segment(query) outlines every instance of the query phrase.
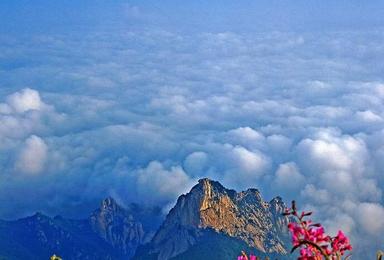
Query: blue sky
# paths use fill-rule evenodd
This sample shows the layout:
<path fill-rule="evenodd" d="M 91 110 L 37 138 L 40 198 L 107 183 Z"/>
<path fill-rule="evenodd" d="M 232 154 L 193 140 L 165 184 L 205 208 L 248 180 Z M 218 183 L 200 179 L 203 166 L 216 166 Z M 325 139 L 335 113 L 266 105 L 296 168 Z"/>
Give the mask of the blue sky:
<path fill-rule="evenodd" d="M 283 0 L 261 1 L 232 1 L 228 0 L 216 1 L 195 1 L 187 2 L 179 0 L 153 1 L 125 1 L 121 0 L 113 1 L 104 0 L 64 1 L 56 0 L 52 1 L 40 0 L 33 1 L 23 0 L 6 0 L 0 2 L 0 8 L 3 30 L 12 31 L 25 30 L 23 31 L 67 30 L 102 27 L 111 23 L 120 26 L 137 25 L 138 20 L 145 19 L 147 24 L 161 26 L 176 30 L 236 30 L 241 31 L 252 30 L 318 30 L 362 28 L 382 27 L 381 18 L 384 14 L 382 1 L 374 0 L 369 2 L 356 0 L 326 1 L 311 0 L 307 1 L 300 0 L 296 1 Z M 134 14 L 129 13 L 128 6 L 137 8 L 143 17 L 131 19 Z"/>
<path fill-rule="evenodd" d="M 39 210 L 52 215 L 61 214 L 72 217 L 80 217 L 89 213 L 105 196 L 113 196 L 121 203 L 137 202 L 162 206 L 166 213 L 180 193 L 187 192 L 202 176 L 217 179 L 226 186 L 240 190 L 252 187 L 259 188 L 267 200 L 281 194 L 287 202 L 294 198 L 305 208 L 315 210 L 319 219 L 334 233 L 339 227 L 361 243 L 354 252 L 375 251 L 384 241 L 379 235 L 384 231 L 382 189 L 384 182 L 382 173 L 384 150 L 384 64 L 383 4 L 379 1 L 218 1 L 104 1 L 16 1 L 0 1 L 0 218 L 18 218 Z"/>

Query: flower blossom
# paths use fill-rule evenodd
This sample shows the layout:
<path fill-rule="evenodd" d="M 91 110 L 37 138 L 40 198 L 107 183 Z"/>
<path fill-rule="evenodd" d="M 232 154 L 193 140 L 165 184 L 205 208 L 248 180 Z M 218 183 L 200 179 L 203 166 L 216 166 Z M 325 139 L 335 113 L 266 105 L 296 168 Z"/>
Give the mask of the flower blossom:
<path fill-rule="evenodd" d="M 327 259 L 338 260 L 344 255 L 345 251 L 351 251 L 352 247 L 348 239 L 342 231 L 338 231 L 338 234 L 334 237 L 325 234 L 324 228 L 319 224 L 314 224 L 309 220 L 305 220 L 306 217 L 312 215 L 312 212 L 302 212 L 299 214 L 296 209 L 296 205 L 293 200 L 291 209 L 287 209 L 283 215 L 289 216 L 293 216 L 296 221 L 291 222 L 288 224 L 288 228 L 292 236 L 293 247 L 291 252 L 300 247 L 300 253 L 299 260 L 321 260 L 323 256 Z"/>

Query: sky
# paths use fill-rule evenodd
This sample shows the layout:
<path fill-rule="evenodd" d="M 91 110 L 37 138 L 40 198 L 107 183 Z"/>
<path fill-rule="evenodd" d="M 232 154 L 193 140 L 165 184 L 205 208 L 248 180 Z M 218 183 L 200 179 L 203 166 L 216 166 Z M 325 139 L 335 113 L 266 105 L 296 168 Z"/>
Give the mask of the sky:
<path fill-rule="evenodd" d="M 381 1 L 300 1 L 180 1 L 120 1 L 96 0 L 92 1 L 4 0 L 0 2 L 0 219 L 14 219 L 41 211 L 50 215 L 60 214 L 69 217 L 85 217 L 104 197 L 113 196 L 122 204 L 133 202 L 163 207 L 165 213 L 170 209 L 179 195 L 186 192 L 203 176 L 220 181 L 226 187 L 241 190 L 251 187 L 258 188 L 267 200 L 279 195 L 288 203 L 294 198 L 303 209 L 315 210 L 315 215 L 331 233 L 341 229 L 351 236 L 356 255 L 374 254 L 384 242 L 381 235 L 384 230 L 383 184 L 384 128 L 384 36 L 383 25 L 384 5 Z"/>

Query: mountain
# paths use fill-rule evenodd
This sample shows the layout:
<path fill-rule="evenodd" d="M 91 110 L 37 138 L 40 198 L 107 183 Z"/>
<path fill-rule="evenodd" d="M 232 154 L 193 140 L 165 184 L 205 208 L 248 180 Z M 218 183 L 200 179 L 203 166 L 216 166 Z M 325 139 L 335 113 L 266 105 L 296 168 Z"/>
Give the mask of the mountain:
<path fill-rule="evenodd" d="M 224 188 L 220 183 L 207 179 L 203 179 L 186 194 L 179 197 L 175 206 L 169 213 L 150 243 L 140 248 L 134 259 L 224 259 L 235 259 L 241 250 L 251 251 L 260 256 L 269 256 L 283 258 L 287 253 L 288 234 L 287 230 L 288 218 L 281 215 L 286 207 L 279 196 L 268 202 L 263 200 L 258 190 L 252 189 L 237 193 L 236 191 Z"/>
<path fill-rule="evenodd" d="M 96 259 L 99 255 L 106 259 L 114 259 L 115 255 L 109 252 L 113 252 L 112 248 L 104 241 L 96 236 L 94 234 L 86 221 L 76 221 L 76 225 L 73 225 L 72 221 L 67 221 L 60 218 L 51 218 L 42 214 L 38 213 L 33 216 L 10 222 L 2 222 L 0 229 L 0 254 L 7 259 L 48 259 L 54 253 L 61 255 L 66 259 Z"/>
<path fill-rule="evenodd" d="M 97 235 L 109 243 L 115 249 L 120 252 L 125 256 L 132 257 L 138 245 L 143 243 L 145 235 L 142 224 L 134 220 L 133 216 L 126 210 L 120 206 L 111 198 L 107 198 L 102 203 L 101 207 L 95 211 L 93 213 L 90 218 L 90 225 Z"/>
<path fill-rule="evenodd" d="M 59 216 L 53 218 L 39 213 L 32 216 L 13 221 L 0 221 L 0 259 L 18 260 L 23 259 L 39 260 L 46 259 L 55 254 L 66 260 L 89 259 L 111 260 L 134 259 L 140 260 L 193 259 L 235 259 L 242 250 L 263 257 L 268 256 L 272 259 L 285 259 L 287 253 L 288 233 L 286 229 L 288 219 L 281 214 L 286 208 L 281 198 L 277 197 L 269 202 L 263 200 L 258 190 L 254 189 L 238 192 L 225 188 L 218 182 L 207 179 L 203 179 L 186 194 L 179 197 L 175 205 L 164 219 L 160 208 L 146 208 L 136 204 L 131 204 L 126 207 L 122 207 L 112 198 L 107 198 L 102 201 L 100 207 L 90 214 L 88 218 L 79 220 L 69 219 Z"/>
<path fill-rule="evenodd" d="M 112 198 L 108 198 L 102 201 L 100 208 L 94 211 L 89 218 L 81 220 L 76 220 L 66 219 L 59 216 L 52 218 L 39 213 L 32 216 L 14 221 L 0 221 L 0 259 L 47 259 L 54 254 L 59 255 L 64 259 L 129 259 L 134 255 L 137 247 L 142 244 L 150 240 L 156 229 L 151 229 L 151 225 L 146 225 L 137 220 L 138 215 L 142 219 L 151 218 L 155 226 L 161 218 L 160 211 L 155 209 L 153 210 L 143 209 L 135 204 L 130 205 L 127 210 L 120 206 Z"/>

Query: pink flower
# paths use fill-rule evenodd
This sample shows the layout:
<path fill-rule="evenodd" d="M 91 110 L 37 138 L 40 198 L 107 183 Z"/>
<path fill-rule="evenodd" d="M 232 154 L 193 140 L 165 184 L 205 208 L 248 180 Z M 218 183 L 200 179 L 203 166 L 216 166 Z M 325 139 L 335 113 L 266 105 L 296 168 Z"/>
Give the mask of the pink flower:
<path fill-rule="evenodd" d="M 337 236 L 333 237 L 326 235 L 323 227 L 319 224 L 314 224 L 309 220 L 304 219 L 312 214 L 312 212 L 303 212 L 299 214 L 296 208 L 296 204 L 292 201 L 292 208 L 285 211 L 283 215 L 290 215 L 296 218 L 297 222 L 291 222 L 288 224 L 288 228 L 292 235 L 292 242 L 294 247 L 300 246 L 300 255 L 299 260 L 315 260 L 322 259 L 322 256 L 326 256 L 333 260 L 338 255 L 343 255 L 345 251 L 352 250 L 349 240 L 342 231 L 338 232 Z"/>
<path fill-rule="evenodd" d="M 346 250 L 352 250 L 352 246 L 350 244 L 349 240 L 344 234 L 341 230 L 339 230 L 337 236 L 335 237 L 334 238 L 331 244 L 332 244 L 332 248 L 333 252 L 340 252 L 341 255 L 343 255 Z"/>
<path fill-rule="evenodd" d="M 243 252 L 241 253 L 243 254 L 236 259 L 241 260 L 258 260 L 257 256 L 256 256 L 252 254 L 249 255 L 249 259 L 248 256 Z"/>
<path fill-rule="evenodd" d="M 246 254 L 245 255 L 245 251 L 244 253 L 243 251 L 241 256 L 238 256 L 238 260 L 248 260 L 248 258 Z"/>

